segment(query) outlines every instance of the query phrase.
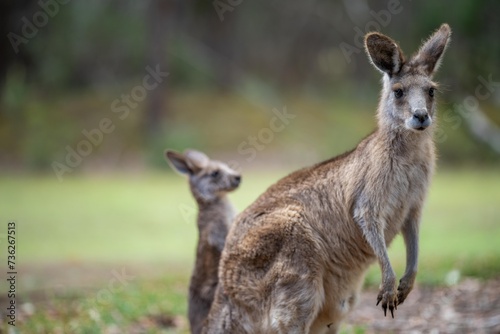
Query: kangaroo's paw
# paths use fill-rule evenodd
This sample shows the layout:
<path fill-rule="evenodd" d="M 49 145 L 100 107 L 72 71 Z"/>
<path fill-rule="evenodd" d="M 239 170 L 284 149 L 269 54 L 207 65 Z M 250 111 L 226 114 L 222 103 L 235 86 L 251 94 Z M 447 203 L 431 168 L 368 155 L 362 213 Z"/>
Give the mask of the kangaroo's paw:
<path fill-rule="evenodd" d="M 400 281 L 399 285 L 397 289 L 397 305 L 399 305 L 403 303 L 413 288 L 413 280 L 406 279 L 403 277 Z"/>
<path fill-rule="evenodd" d="M 377 299 L 377 306 L 381 303 L 382 308 L 384 311 L 384 316 L 387 316 L 387 310 L 388 308 L 390 312 L 393 319 L 394 317 L 394 312 L 397 308 L 397 296 L 396 292 L 394 288 L 390 289 L 386 289 L 382 288 L 379 293 Z"/>

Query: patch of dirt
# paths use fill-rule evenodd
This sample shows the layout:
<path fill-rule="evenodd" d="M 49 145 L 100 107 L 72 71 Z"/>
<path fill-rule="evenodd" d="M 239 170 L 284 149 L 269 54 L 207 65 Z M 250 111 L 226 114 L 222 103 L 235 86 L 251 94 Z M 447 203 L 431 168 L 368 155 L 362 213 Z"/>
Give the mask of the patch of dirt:
<path fill-rule="evenodd" d="M 145 316 L 141 318 L 128 329 L 128 333 L 134 334 L 138 334 L 154 332 L 159 329 L 189 328 L 187 321 L 184 317 L 176 316 L 172 316 L 164 314 L 160 314 L 154 315 Z"/>
<path fill-rule="evenodd" d="M 356 308 L 349 316 L 343 327 L 348 330 L 358 327 L 364 328 L 366 333 L 431 333 L 435 334 L 450 333 L 468 333 L 481 334 L 500 333 L 500 279 L 485 281 L 466 279 L 459 284 L 449 287 L 416 287 L 410 294 L 407 299 L 395 312 L 395 316 L 393 320 L 388 312 L 388 317 L 384 317 L 382 307 L 376 306 L 377 290 L 368 290 L 363 293 Z"/>

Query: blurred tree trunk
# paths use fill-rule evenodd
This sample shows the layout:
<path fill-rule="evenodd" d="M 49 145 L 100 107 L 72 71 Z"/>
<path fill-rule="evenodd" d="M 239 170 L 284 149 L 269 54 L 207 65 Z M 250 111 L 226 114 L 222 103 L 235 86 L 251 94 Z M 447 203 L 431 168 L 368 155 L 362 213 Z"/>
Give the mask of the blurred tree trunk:
<path fill-rule="evenodd" d="M 147 53 L 146 57 L 147 65 L 153 69 L 159 68 L 163 72 L 168 72 L 168 65 L 167 52 L 168 42 L 171 38 L 172 33 L 175 28 L 175 20 L 178 9 L 178 1 L 174 0 L 151 0 L 147 12 L 147 21 L 148 27 L 147 32 L 148 34 Z M 164 77 L 164 82 L 160 83 L 156 88 L 148 92 L 147 104 L 143 121 L 146 138 L 153 139 L 161 132 L 164 119 L 168 117 L 168 104 L 166 103 L 168 95 L 167 79 Z"/>
<path fill-rule="evenodd" d="M 237 54 L 235 52 L 235 29 L 239 10 L 233 10 L 235 11 L 226 13 L 224 21 L 220 21 L 218 16 L 212 14 L 209 16 L 211 19 L 209 25 L 211 32 L 209 35 L 209 45 L 218 55 L 222 56 L 222 59 L 227 59 L 232 64 L 238 64 Z M 225 63 L 224 66 L 217 66 L 216 69 L 215 77 L 219 87 L 224 91 L 230 91 L 235 81 L 233 66 L 229 66 Z"/>
<path fill-rule="evenodd" d="M 36 3 L 36 0 L 22 0 L 14 1 L 2 1 L 0 4 L 0 36 L 2 36 L 0 44 L 0 90 L 5 83 L 7 72 L 9 68 L 12 64 L 19 63 L 29 71 L 33 64 L 29 53 L 24 42 L 19 44 L 14 47 L 9 38 L 9 34 L 13 33 L 20 38 L 23 38 L 21 30 L 22 24 L 21 18 L 28 15 L 33 9 Z"/>
<path fill-rule="evenodd" d="M 478 140 L 483 142 L 489 146 L 493 150 L 500 155 L 500 127 L 498 126 L 487 117 L 485 112 L 478 108 L 478 110 L 470 113 L 470 117 L 464 117 L 467 124 L 472 135 Z"/>

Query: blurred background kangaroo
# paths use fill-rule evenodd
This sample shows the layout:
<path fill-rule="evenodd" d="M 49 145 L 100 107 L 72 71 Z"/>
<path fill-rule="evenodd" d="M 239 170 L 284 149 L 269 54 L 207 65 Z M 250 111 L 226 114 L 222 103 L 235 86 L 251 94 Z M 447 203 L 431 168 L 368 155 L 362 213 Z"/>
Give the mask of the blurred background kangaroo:
<path fill-rule="evenodd" d="M 229 228 L 235 215 L 235 211 L 227 197 L 227 193 L 236 189 L 241 181 L 241 175 L 222 162 L 211 160 L 203 153 L 195 150 L 187 150 L 182 154 L 168 149 L 165 154 L 167 160 L 174 170 L 188 176 L 190 189 L 198 205 L 198 214 L 197 223 L 199 232 L 195 266 L 191 278 L 189 290 L 188 316 L 192 333 L 201 333 L 202 327 L 213 301 L 215 290 L 218 284 L 218 267 L 221 254 Z"/>
<path fill-rule="evenodd" d="M 236 218 L 228 236 L 220 266 L 219 285 L 204 333 L 336 333 L 341 321 L 355 305 L 367 270 L 371 263 L 378 259 L 382 274 L 382 281 L 377 300 L 386 315 L 388 308 L 392 316 L 398 304 L 403 303 L 413 287 L 417 271 L 418 251 L 418 235 L 421 211 L 435 163 L 435 148 L 433 138 L 436 109 L 435 92 L 439 86 L 431 78 L 439 66 L 452 30 L 444 23 L 421 47 L 415 55 L 407 59 L 396 42 L 381 33 L 368 33 L 365 38 L 365 48 L 371 62 L 383 75 L 383 87 L 377 112 L 378 128 L 352 151 L 289 175 L 272 186 Z M 398 285 L 386 248 L 398 233 L 402 233 L 406 246 L 407 261 L 405 272 Z"/>

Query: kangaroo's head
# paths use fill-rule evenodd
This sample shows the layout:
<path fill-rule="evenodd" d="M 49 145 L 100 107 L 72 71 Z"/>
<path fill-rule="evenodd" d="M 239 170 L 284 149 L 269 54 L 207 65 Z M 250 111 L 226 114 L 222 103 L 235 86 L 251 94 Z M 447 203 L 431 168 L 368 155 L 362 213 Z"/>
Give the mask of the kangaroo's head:
<path fill-rule="evenodd" d="M 198 202 L 205 203 L 211 202 L 221 197 L 226 193 L 235 189 L 239 186 L 241 179 L 241 175 L 222 162 L 211 160 L 203 153 L 195 150 L 187 150 L 182 154 L 168 149 L 165 154 L 167 160 L 173 169 L 188 176 L 191 190 L 193 195 Z"/>
<path fill-rule="evenodd" d="M 447 23 L 443 25 L 423 43 L 418 52 L 407 60 L 397 43 L 385 35 L 375 32 L 367 34 L 365 38 L 365 48 L 372 63 L 383 75 L 383 89 L 378 112 L 379 124 L 383 127 L 388 127 L 392 129 L 405 129 L 416 132 L 423 132 L 432 125 L 436 110 L 435 94 L 438 87 L 436 83 L 432 81 L 433 74 L 437 71 L 450 37 L 451 31 Z"/>

